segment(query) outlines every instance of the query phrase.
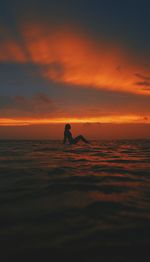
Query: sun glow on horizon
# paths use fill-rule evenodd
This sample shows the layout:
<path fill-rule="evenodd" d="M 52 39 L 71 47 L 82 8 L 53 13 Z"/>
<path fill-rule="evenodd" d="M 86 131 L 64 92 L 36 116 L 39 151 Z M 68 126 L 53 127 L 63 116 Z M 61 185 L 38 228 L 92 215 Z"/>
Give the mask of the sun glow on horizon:
<path fill-rule="evenodd" d="M 0 126 L 20 126 L 39 125 L 58 124 L 64 124 L 68 122 L 71 123 L 89 123 L 108 124 L 106 123 L 113 124 L 128 124 L 133 123 L 150 124 L 150 118 L 132 115 L 124 115 L 122 116 L 112 116 L 85 118 L 58 118 L 54 119 L 40 118 L 42 119 L 30 118 L 19 119 L 11 118 L 0 118 Z"/>

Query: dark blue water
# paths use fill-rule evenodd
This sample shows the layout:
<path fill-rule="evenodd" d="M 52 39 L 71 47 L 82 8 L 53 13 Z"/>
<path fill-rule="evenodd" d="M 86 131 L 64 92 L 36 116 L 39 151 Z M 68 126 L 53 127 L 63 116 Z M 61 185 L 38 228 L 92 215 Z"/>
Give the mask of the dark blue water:
<path fill-rule="evenodd" d="M 0 219 L 1 245 L 2 249 L 1 254 L 5 257 L 18 257 L 22 254 L 26 254 L 34 252 L 38 250 L 55 250 L 59 252 L 72 252 L 93 249 L 97 250 L 103 246 L 108 247 L 148 246 L 150 242 L 150 148 L 150 140 L 121 140 L 119 141 L 94 141 L 89 145 L 82 144 L 78 145 L 64 145 L 59 141 L 0 141 L 0 200 L 1 212 Z"/>

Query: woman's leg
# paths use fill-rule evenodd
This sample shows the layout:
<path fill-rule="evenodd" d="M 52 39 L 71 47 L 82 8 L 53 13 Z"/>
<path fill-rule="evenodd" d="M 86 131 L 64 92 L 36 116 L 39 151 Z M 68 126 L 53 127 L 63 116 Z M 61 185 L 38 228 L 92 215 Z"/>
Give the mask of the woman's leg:
<path fill-rule="evenodd" d="M 77 136 L 74 140 L 74 144 L 76 144 L 80 141 L 82 141 L 86 143 L 90 143 L 81 135 Z"/>

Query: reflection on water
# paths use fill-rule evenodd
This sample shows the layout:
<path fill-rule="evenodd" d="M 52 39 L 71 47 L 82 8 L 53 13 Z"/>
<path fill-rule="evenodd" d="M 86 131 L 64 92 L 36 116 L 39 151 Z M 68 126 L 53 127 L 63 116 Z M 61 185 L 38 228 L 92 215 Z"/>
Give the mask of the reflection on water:
<path fill-rule="evenodd" d="M 115 246 L 119 245 L 123 246 L 140 244 L 147 245 L 150 241 L 150 228 L 149 224 L 150 214 L 150 206 L 149 202 L 150 192 L 150 140 L 122 140 L 118 141 L 94 141 L 89 145 L 64 145 L 59 141 L 1 141 L 0 152 L 0 193 L 1 211 L 0 223 L 2 239 L 1 244 L 4 250 L 6 246 L 11 255 L 37 248 L 51 248 L 71 250 L 76 249 L 81 250 L 85 248 L 96 247 L 103 245 Z"/>

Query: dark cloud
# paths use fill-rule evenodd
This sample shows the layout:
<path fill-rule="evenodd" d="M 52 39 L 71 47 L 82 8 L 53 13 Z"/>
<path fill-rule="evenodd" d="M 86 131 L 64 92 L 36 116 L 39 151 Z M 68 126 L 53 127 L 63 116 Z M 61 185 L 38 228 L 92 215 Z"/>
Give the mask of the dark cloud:
<path fill-rule="evenodd" d="M 31 115 L 34 110 L 34 112 L 39 111 L 46 112 L 47 110 L 50 111 L 53 109 L 53 103 L 52 101 L 46 94 L 42 93 L 38 93 L 33 96 L 29 98 L 22 96 L 15 96 L 13 99 L 13 105 L 21 109 L 24 109 L 28 111 L 32 110 L 31 113 Z"/>
<path fill-rule="evenodd" d="M 35 102 L 38 102 L 38 104 L 47 105 L 51 105 L 53 103 L 51 98 L 45 94 L 43 93 L 40 93 L 36 94 L 34 98 Z"/>
<path fill-rule="evenodd" d="M 135 73 L 135 76 L 141 80 L 139 81 L 138 81 L 134 84 L 136 85 L 144 87 L 143 89 L 142 87 L 142 90 L 149 91 L 150 89 L 150 77 L 148 76 L 143 75 L 139 73 Z"/>
<path fill-rule="evenodd" d="M 143 74 L 136 73 L 135 76 L 145 81 L 150 81 L 150 77 L 142 75 Z"/>
<path fill-rule="evenodd" d="M 149 87 L 150 85 L 150 81 L 139 81 L 141 82 L 137 82 L 134 84 L 141 86 L 145 86 Z"/>
<path fill-rule="evenodd" d="M 44 116 L 54 114 L 52 113 L 57 112 L 57 107 L 50 97 L 43 93 L 38 93 L 31 97 L 19 96 L 18 95 L 13 97 L 0 97 L 0 102 L 3 101 L 3 103 L 1 103 L 0 110 L 1 115 L 9 117 L 10 116 L 16 117 L 19 116 L 42 117 Z"/>

